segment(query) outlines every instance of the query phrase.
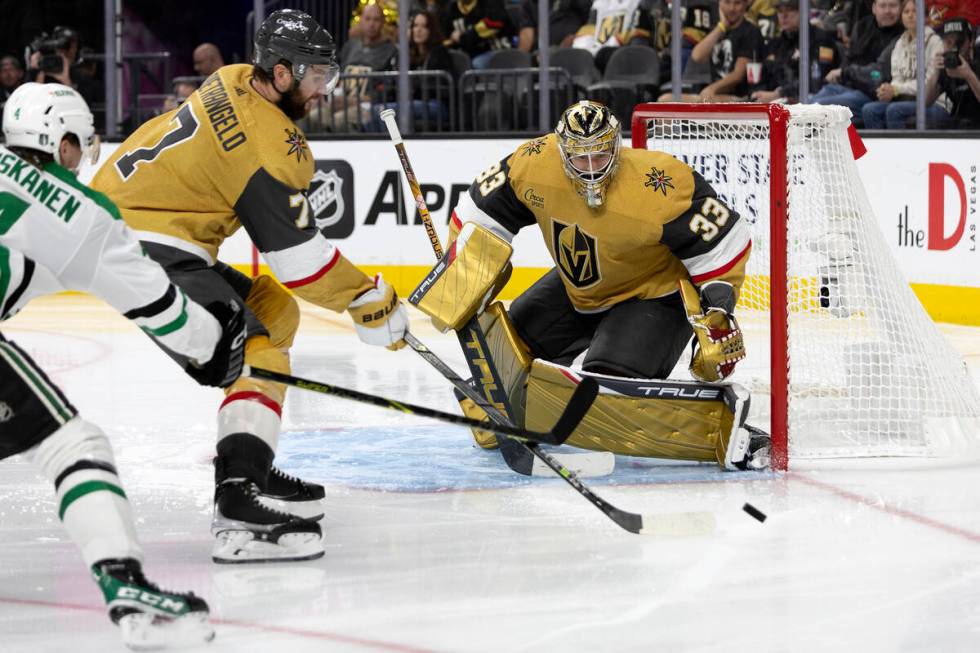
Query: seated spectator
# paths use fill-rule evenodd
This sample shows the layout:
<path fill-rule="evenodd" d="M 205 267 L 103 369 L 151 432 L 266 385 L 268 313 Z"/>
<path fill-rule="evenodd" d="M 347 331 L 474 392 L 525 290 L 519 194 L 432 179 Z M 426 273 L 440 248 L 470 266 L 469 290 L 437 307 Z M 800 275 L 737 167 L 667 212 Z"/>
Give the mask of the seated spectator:
<path fill-rule="evenodd" d="M 877 100 L 865 104 L 862 109 L 864 127 L 872 129 L 904 129 L 916 113 L 917 72 L 916 59 L 916 0 L 902 0 L 901 21 L 906 30 L 896 43 L 891 55 L 891 81 L 881 84 L 877 89 Z M 943 51 L 942 41 L 929 26 L 925 26 L 925 61 L 934 61 L 936 55 Z M 937 123 L 945 122 L 949 115 L 943 106 L 929 104 L 926 109 L 928 120 Z M 939 71 L 930 65 L 926 67 L 926 84 L 934 83 Z"/>
<path fill-rule="evenodd" d="M 718 21 L 719 14 L 717 0 L 682 0 L 681 15 L 683 40 L 681 46 L 681 69 L 685 70 L 692 50 L 706 35 Z M 671 2 L 663 0 L 656 0 L 654 8 L 654 15 L 658 18 L 657 23 L 655 42 L 655 47 L 665 55 L 664 59 L 669 61 L 669 54 L 671 47 Z M 664 70 L 670 70 L 668 65 Z"/>
<path fill-rule="evenodd" d="M 207 77 L 225 65 L 220 51 L 217 46 L 211 43 L 202 43 L 194 49 L 192 56 L 193 58 L 193 67 L 197 75 Z"/>
<path fill-rule="evenodd" d="M 712 82 L 697 95 L 685 94 L 680 99 L 684 102 L 724 102 L 745 99 L 749 92 L 746 72 L 748 63 L 760 60 L 764 52 L 764 45 L 758 28 L 745 18 L 749 0 L 719 0 L 720 18 L 718 24 L 692 49 L 691 58 L 694 62 L 703 63 L 710 60 Z M 666 93 L 660 97 L 660 101 L 671 101 L 672 95 Z"/>
<path fill-rule="evenodd" d="M 871 15 L 871 0 L 817 0 L 817 26 L 826 31 L 836 33 L 838 39 L 847 49 L 850 44 L 850 33 L 854 26 L 864 18 Z"/>
<path fill-rule="evenodd" d="M 0 58 L 0 127 L 2 127 L 2 109 L 7 100 L 15 89 L 23 83 L 24 79 L 24 69 L 20 62 L 16 57 L 8 55 Z"/>
<path fill-rule="evenodd" d="M 409 70 L 443 71 L 451 74 L 453 69 L 451 58 L 447 50 L 442 44 L 443 39 L 438 20 L 434 14 L 426 11 L 420 11 L 412 16 L 410 25 L 409 50 Z M 449 112 L 446 102 L 451 100 L 445 90 L 442 98 L 437 97 L 437 89 L 436 82 L 424 78 L 412 80 L 413 116 L 416 121 L 447 123 L 449 119 Z M 380 112 L 386 108 L 399 109 L 398 105 L 389 92 L 389 102 L 372 105 L 372 121 L 366 131 L 382 132 L 386 130 L 380 116 Z"/>
<path fill-rule="evenodd" d="M 754 23 L 759 29 L 764 41 L 767 45 L 771 41 L 778 36 L 780 30 L 776 5 L 778 4 L 776 0 L 753 0 L 750 5 L 747 14 L 748 19 Z"/>
<path fill-rule="evenodd" d="M 203 80 L 203 78 L 183 76 L 174 78 L 172 83 L 173 87 L 173 93 L 165 98 L 162 110 L 163 113 L 177 108 L 195 91 Z"/>
<path fill-rule="evenodd" d="M 863 105 L 871 101 L 880 83 L 889 78 L 879 69 L 874 68 L 878 59 L 889 46 L 900 37 L 904 29 L 899 21 L 900 7 L 899 0 L 873 0 L 872 15 L 862 19 L 854 26 L 842 67 L 831 70 L 825 77 L 826 84 L 810 100 L 815 103 L 825 105 L 835 104 L 848 107 L 854 116 L 860 116 Z"/>
<path fill-rule="evenodd" d="M 588 20 L 591 7 L 591 0 L 553 0 L 549 10 L 549 46 L 571 47 L 577 32 Z M 520 6 L 520 21 L 518 25 L 518 49 L 528 52 L 537 51 L 538 0 L 523 0 Z"/>
<path fill-rule="evenodd" d="M 371 121 L 371 103 L 384 100 L 384 85 L 373 83 L 366 77 L 356 77 L 365 73 L 390 71 L 394 68 L 397 55 L 397 46 L 385 36 L 383 9 L 376 1 L 363 6 L 360 16 L 358 32 L 361 37 L 348 40 L 341 49 L 338 58 L 342 74 L 354 76 L 343 80 L 336 88 L 332 97 L 312 107 L 305 130 L 312 132 L 327 131 L 343 132 L 369 125 Z"/>
<path fill-rule="evenodd" d="M 780 101 L 794 103 L 798 101 L 799 79 L 799 37 L 800 21 L 799 0 L 775 0 L 779 25 L 778 36 L 770 41 L 766 50 L 761 88 L 751 93 L 751 99 L 763 102 Z M 840 54 L 833 34 L 810 24 L 809 55 L 811 66 L 810 83 L 817 85 L 811 90 L 816 91 L 825 75 L 832 69 L 840 66 Z"/>
<path fill-rule="evenodd" d="M 493 51 L 512 48 L 511 40 L 516 34 L 516 28 L 511 22 L 502 0 L 456 0 L 443 11 L 442 32 L 448 36 L 444 43 L 448 47 L 460 49 L 469 55 L 474 69 L 484 69 Z"/>
<path fill-rule="evenodd" d="M 980 128 L 980 64 L 975 57 L 971 27 L 967 19 L 955 18 L 945 22 L 941 28 L 942 40 L 945 51 L 936 55 L 932 61 L 932 68 L 939 73 L 930 78 L 926 90 L 926 101 L 929 105 L 943 94 L 942 103 L 950 116 L 952 126 L 962 128 Z M 954 68 L 947 65 L 953 61 L 945 61 L 948 56 L 951 60 L 953 54 L 958 55 L 959 65 Z"/>
<path fill-rule="evenodd" d="M 638 45 L 653 46 L 653 22 L 650 0 L 594 0 L 587 20 L 578 31 L 573 41 L 573 47 L 587 50 L 594 55 L 597 69 L 604 71 L 606 63 L 615 49 L 623 45 Z"/>
<path fill-rule="evenodd" d="M 360 18 L 364 8 L 369 5 L 376 4 L 381 8 L 384 19 L 382 33 L 385 40 L 397 42 L 398 36 L 399 12 L 398 0 L 359 0 L 357 5 L 352 12 L 348 40 L 361 38 L 361 31 Z M 418 7 L 424 10 L 425 6 Z"/>

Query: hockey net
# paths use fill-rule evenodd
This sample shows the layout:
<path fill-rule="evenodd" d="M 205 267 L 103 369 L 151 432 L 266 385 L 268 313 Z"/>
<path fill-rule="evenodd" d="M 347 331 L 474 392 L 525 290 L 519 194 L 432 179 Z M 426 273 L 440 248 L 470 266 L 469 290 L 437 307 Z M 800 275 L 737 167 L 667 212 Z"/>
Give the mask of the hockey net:
<path fill-rule="evenodd" d="M 732 208 L 751 224 L 753 247 L 736 313 L 746 337 L 747 359 L 740 363 L 732 378 L 752 391 L 751 423 L 769 429 L 773 436 L 774 466 L 785 470 L 788 460 L 819 458 L 903 456 L 977 457 L 980 453 L 980 400 L 962 359 L 946 341 L 911 290 L 882 235 L 862 185 L 849 138 L 850 113 L 846 108 L 817 106 L 644 104 L 635 108 L 632 127 L 633 147 L 666 151 L 698 170 Z"/>

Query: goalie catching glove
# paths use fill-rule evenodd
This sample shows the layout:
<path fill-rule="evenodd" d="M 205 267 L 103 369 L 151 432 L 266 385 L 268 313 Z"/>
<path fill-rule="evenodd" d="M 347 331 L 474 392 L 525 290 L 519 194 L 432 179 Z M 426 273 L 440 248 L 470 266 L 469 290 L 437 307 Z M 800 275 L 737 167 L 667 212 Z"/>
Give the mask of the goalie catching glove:
<path fill-rule="evenodd" d="M 693 285 L 684 278 L 680 283 L 681 295 L 694 332 L 690 370 L 693 377 L 701 381 L 712 382 L 723 380 L 732 374 L 737 363 L 746 357 L 742 332 L 733 314 L 736 299 L 732 285 L 722 281 L 709 282 L 702 286 L 699 297 Z"/>
<path fill-rule="evenodd" d="M 375 278 L 375 288 L 360 295 L 347 308 L 352 317 L 358 337 L 367 344 L 384 346 L 393 351 L 405 346 L 404 336 L 408 331 L 408 318 L 405 306 L 401 304 L 393 288 L 386 284 L 380 273 Z"/>

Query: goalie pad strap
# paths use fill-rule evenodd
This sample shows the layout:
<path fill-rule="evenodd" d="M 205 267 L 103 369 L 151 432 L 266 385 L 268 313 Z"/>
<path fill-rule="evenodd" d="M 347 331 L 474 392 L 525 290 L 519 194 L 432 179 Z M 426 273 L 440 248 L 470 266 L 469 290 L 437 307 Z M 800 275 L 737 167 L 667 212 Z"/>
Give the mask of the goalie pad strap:
<path fill-rule="evenodd" d="M 468 222 L 463 227 L 455 241 L 449 247 L 446 254 L 426 276 L 409 297 L 409 302 L 437 321 L 455 330 L 466 324 L 488 298 L 489 294 L 504 271 L 512 252 L 510 244 L 480 225 Z"/>

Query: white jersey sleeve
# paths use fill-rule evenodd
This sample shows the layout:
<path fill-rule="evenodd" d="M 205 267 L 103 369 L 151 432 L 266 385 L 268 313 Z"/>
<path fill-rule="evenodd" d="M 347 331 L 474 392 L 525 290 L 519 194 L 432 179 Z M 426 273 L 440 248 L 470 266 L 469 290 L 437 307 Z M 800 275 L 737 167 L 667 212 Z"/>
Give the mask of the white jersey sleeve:
<path fill-rule="evenodd" d="M 101 298 L 171 350 L 200 363 L 210 360 L 222 329 L 214 317 L 171 284 L 163 269 L 144 254 L 136 238 L 121 219 L 111 202 L 77 182 L 64 168 L 51 164 L 41 171 L 5 148 L 0 147 L 0 245 L 7 250 L 6 267 L 0 262 L 0 287 L 5 314 L 22 304 L 2 280 L 15 281 L 22 297 L 36 296 L 41 289 L 31 290 L 32 278 L 49 290 L 52 275 L 64 289 L 89 292 Z M 45 269 L 43 273 L 27 269 L 35 266 Z M 23 256 L 9 256 L 12 251 Z"/>

